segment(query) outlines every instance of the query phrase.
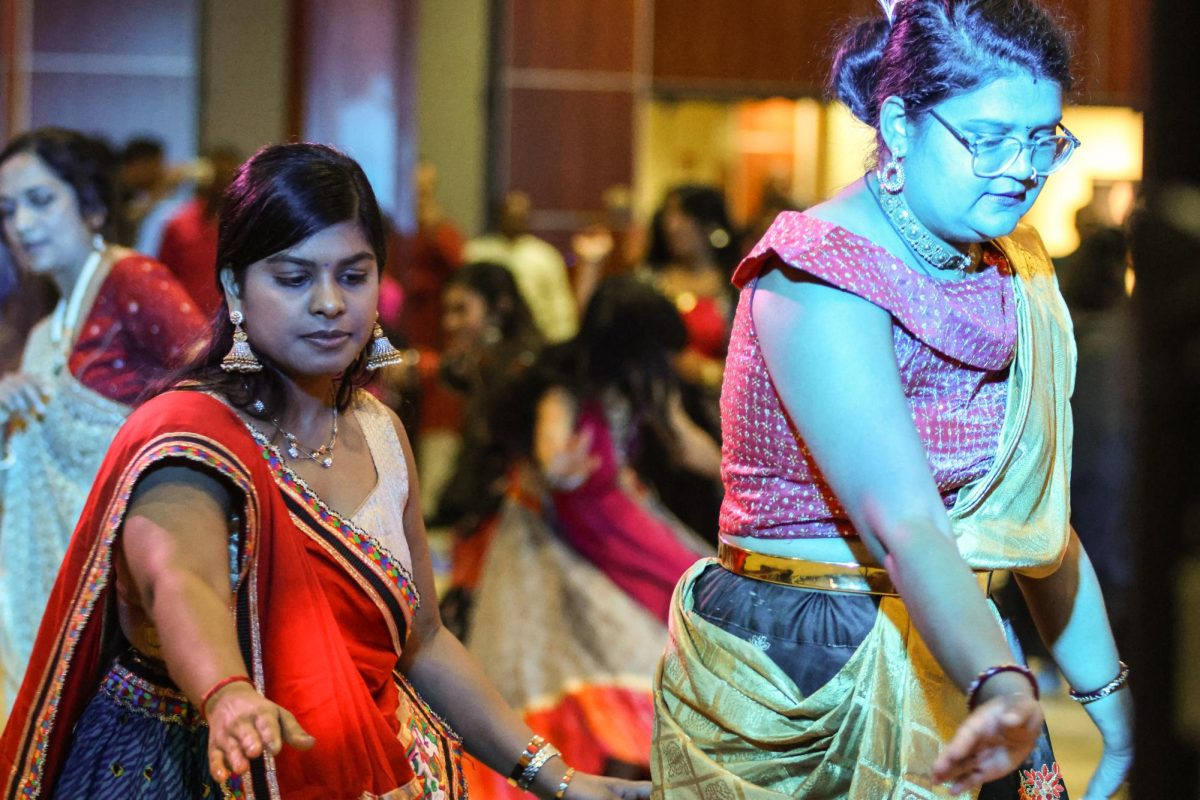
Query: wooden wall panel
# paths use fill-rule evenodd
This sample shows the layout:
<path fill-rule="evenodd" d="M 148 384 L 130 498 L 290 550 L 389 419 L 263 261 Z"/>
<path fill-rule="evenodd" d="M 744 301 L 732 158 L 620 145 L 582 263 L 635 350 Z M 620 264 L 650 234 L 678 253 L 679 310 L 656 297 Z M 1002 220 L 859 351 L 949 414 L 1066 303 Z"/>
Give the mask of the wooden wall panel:
<path fill-rule="evenodd" d="M 1152 0 L 1051 0 L 1050 6 L 1064 21 L 1072 37 L 1073 66 L 1078 81 L 1070 101 L 1084 104 L 1144 106 L 1147 88 L 1149 27 L 1148 20 Z"/>
<path fill-rule="evenodd" d="M 1108 16 L 1109 42 L 1108 52 L 1109 64 L 1108 79 L 1103 89 L 1105 100 L 1114 104 L 1135 106 L 1140 109 L 1148 105 L 1151 43 L 1151 12 L 1152 0 L 1123 0 L 1109 3 L 1110 12 Z"/>
<path fill-rule="evenodd" d="M 493 209 L 508 190 L 527 190 L 533 202 L 532 224 L 535 232 L 562 247 L 571 233 L 589 222 L 602 205 L 601 194 L 609 185 L 632 184 L 636 105 L 649 89 L 648 56 L 651 0 L 590 0 L 586 2 L 562 2 L 558 0 L 496 0 L 494 17 L 499 25 L 492 86 L 491 167 L 488 190 L 489 204 Z"/>
<path fill-rule="evenodd" d="M 0 142 L 7 141 L 23 123 L 27 113 L 27 79 L 19 68 L 26 49 L 26 42 L 21 34 L 24 16 L 24 0 L 0 0 Z"/>
<path fill-rule="evenodd" d="M 654 81 L 656 89 L 752 93 L 819 94 L 826 78 L 831 47 L 836 40 L 836 31 L 854 15 L 879 13 L 873 0 L 805 0 L 801 2 L 779 2 L 775 0 L 654 0 Z"/>
<path fill-rule="evenodd" d="M 588 212 L 599 207 L 602 192 L 614 183 L 629 183 L 633 168 L 633 95 L 627 92 L 514 90 L 512 94 L 512 135 L 514 144 L 510 164 L 510 187 L 529 191 L 535 209 L 577 212 Z"/>
<path fill-rule="evenodd" d="M 164 141 L 169 161 L 195 157 L 198 148 L 200 52 L 200 0 L 94 0 L 85 4 L 72 0 L 39 0 L 27 3 L 31 15 L 28 126 L 58 125 L 104 136 L 119 148 L 133 136 L 151 135 Z"/>
<path fill-rule="evenodd" d="M 655 91 L 730 96 L 762 95 L 815 96 L 821 94 L 839 31 L 854 18 L 880 14 L 875 0 L 803 0 L 799 2 L 761 0 L 654 0 L 653 71 Z M 1146 21 L 1152 0 L 1044 0 L 1068 22 L 1075 35 L 1076 68 L 1081 78 L 1076 97 L 1080 102 L 1142 105 L 1146 86 L 1146 44 L 1149 34 Z"/>
<path fill-rule="evenodd" d="M 406 230 L 416 225 L 411 176 L 416 163 L 415 86 L 417 0 L 357 0 L 353 4 L 334 0 L 301 0 L 302 7 L 295 21 L 304 59 L 300 97 L 292 101 L 301 107 L 302 138 L 338 145 L 359 161 L 370 180 L 381 205 L 397 225 Z"/>
<path fill-rule="evenodd" d="M 630 35 L 634 25 L 636 1 L 632 0 L 587 0 L 583 2 L 564 2 L 560 0 L 512 0 L 510 7 L 512 37 L 510 64 L 513 68 L 591 70 L 628 73 L 633 67 L 634 53 L 634 37 Z"/>

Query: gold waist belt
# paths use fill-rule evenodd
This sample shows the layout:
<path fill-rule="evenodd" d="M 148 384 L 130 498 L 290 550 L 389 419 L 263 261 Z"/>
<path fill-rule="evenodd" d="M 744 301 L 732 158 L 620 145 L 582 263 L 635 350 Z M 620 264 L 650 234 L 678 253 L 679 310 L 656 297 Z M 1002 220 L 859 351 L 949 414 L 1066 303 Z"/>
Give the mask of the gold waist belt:
<path fill-rule="evenodd" d="M 852 563 L 827 563 L 792 557 L 764 554 L 744 549 L 721 541 L 718 546 L 718 561 L 724 568 L 736 574 L 762 581 L 806 589 L 877 595 L 900 596 L 886 569 Z M 975 571 L 975 576 L 984 594 L 989 594 L 993 571 Z"/>

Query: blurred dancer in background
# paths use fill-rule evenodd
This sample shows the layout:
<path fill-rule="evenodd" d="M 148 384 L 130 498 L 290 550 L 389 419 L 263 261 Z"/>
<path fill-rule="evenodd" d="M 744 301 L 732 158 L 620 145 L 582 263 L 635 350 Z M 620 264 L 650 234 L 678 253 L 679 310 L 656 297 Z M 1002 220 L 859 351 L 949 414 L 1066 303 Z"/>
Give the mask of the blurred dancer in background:
<path fill-rule="evenodd" d="M 0 411 L 4 425 L 4 467 L 0 474 L 0 669 L 3 673 L 0 715 L 6 712 L 19 686 L 49 591 L 103 454 L 133 404 L 149 383 L 163 376 L 203 340 L 207 325 L 189 295 L 166 267 L 151 258 L 106 242 L 113 204 L 112 161 L 106 145 L 76 132 L 42 128 L 15 138 L 0 153 L 0 216 L 3 245 L 21 270 L 51 278 L 61 295 L 56 309 L 31 330 L 19 369 L 0 378 Z"/>
<path fill-rule="evenodd" d="M 512 191 L 506 194 L 496 213 L 495 232 L 467 242 L 463 256 L 469 261 L 487 261 L 501 264 L 510 269 L 544 338 L 551 343 L 565 341 L 575 333 L 577 326 L 577 309 L 564 258 L 555 247 L 530 232 L 531 199 L 524 191 Z"/>
<path fill-rule="evenodd" d="M 466 645 L 534 731 L 554 740 L 580 768 L 632 776 L 646 771 L 652 715 L 650 683 L 666 635 L 665 622 L 671 592 L 677 579 L 707 548 L 696 536 L 658 507 L 630 466 L 643 433 L 656 427 L 682 465 L 713 477 L 719 466 L 719 448 L 682 411 L 672 359 L 685 344 L 686 330 L 671 304 L 645 282 L 626 275 L 601 282 L 588 305 L 576 338 L 543 351 L 536 364 L 497 392 L 492 431 L 510 444 L 516 468 L 480 573 Z M 494 776 L 468 769 L 472 792 L 479 797 L 515 796 Z M 528 593 L 543 599 L 514 614 L 510 598 Z"/>
<path fill-rule="evenodd" d="M 465 634 L 472 598 L 489 544 L 496 529 L 497 511 L 509 487 L 510 458 L 502 438 L 495 435 L 490 424 L 492 407 L 506 401 L 502 390 L 534 362 L 544 342 L 510 272 L 500 265 L 481 262 L 466 265 L 451 275 L 445 287 L 442 304 L 446 347 L 440 360 L 440 380 L 463 397 L 464 414 L 460 432 L 461 442 L 451 475 L 441 490 L 431 525 L 451 528 L 454 533 L 450 585 L 441 602 L 446 624 L 460 636 Z"/>
<path fill-rule="evenodd" d="M 207 165 L 205 180 L 198 189 L 197 195 L 176 212 L 166 224 L 158 251 L 158 259 L 171 269 L 196 302 L 206 319 L 213 320 L 221 301 L 216 278 L 217 224 L 220 200 L 243 158 L 230 146 L 211 149 L 204 161 Z"/>

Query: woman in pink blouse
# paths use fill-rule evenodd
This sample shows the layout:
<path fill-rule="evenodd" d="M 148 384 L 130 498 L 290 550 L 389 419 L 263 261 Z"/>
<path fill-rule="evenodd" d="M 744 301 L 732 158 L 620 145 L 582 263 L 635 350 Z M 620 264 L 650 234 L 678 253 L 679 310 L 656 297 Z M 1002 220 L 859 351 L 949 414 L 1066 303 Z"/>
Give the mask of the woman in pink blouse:
<path fill-rule="evenodd" d="M 1074 345 L 1050 262 L 1035 232 L 1017 225 L 1052 173 L 1063 166 L 1079 142 L 1062 124 L 1062 96 L 1072 85 L 1065 37 L 1035 0 L 901 0 L 883 3 L 887 14 L 852 29 L 836 58 L 831 87 L 857 118 L 877 130 L 877 166 L 837 196 L 803 213 L 784 212 L 734 274 L 740 289 L 722 396 L 724 486 L 719 557 L 696 565 L 675 590 L 669 646 L 659 675 L 652 770 L 664 797 L 957 798 L 1067 797 L 1045 733 L 1035 682 L 988 597 L 994 570 L 1012 570 L 1053 656 L 1105 739 L 1104 754 L 1085 797 L 1107 798 L 1118 789 L 1131 764 L 1131 703 L 1094 572 L 1067 520 Z"/>

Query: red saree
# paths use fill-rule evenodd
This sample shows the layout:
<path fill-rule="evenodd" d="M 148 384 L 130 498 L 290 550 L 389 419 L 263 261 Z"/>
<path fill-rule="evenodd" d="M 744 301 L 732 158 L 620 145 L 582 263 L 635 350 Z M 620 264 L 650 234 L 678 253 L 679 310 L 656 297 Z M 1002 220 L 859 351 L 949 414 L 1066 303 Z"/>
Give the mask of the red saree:
<path fill-rule="evenodd" d="M 318 744 L 307 753 L 285 748 L 278 756 L 256 759 L 250 774 L 223 787 L 226 797 L 269 798 L 455 798 L 462 795 L 459 740 L 415 693 L 395 668 L 419 600 L 410 572 L 370 535 L 326 507 L 282 462 L 276 450 L 254 436 L 230 409 L 209 395 L 176 390 L 139 407 L 117 435 L 102 466 L 47 607 L 28 672 L 0 743 L 0 799 L 50 797 L 69 745 L 72 729 L 107 666 L 100 650 L 117 617 L 111 602 L 114 550 L 131 493 L 140 476 L 157 463 L 182 460 L 221 476 L 243 496 L 242 529 L 230 540 L 237 631 L 245 663 L 259 690 L 294 713 Z"/>

